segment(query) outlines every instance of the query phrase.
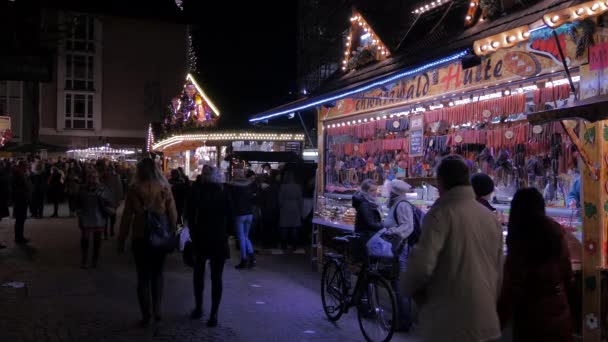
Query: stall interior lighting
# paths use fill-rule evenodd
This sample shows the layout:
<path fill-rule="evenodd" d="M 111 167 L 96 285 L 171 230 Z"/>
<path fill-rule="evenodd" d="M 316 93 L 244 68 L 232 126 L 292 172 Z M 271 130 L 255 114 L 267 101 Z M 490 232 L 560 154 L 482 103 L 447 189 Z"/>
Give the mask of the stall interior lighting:
<path fill-rule="evenodd" d="M 375 82 L 364 85 L 349 91 L 339 93 L 335 95 L 322 98 L 319 100 L 307 104 L 257 117 L 250 119 L 249 122 L 258 122 L 285 115 L 291 113 L 318 106 L 330 102 L 345 98 L 352 95 L 387 84 L 391 83 L 399 79 L 417 74 L 425 70 L 458 60 L 467 55 L 470 50 L 466 49 L 457 53 L 420 66 L 415 68 L 404 71 L 397 74 Z"/>
<path fill-rule="evenodd" d="M 304 141 L 304 134 L 276 134 L 250 133 L 247 132 L 243 133 L 220 133 L 198 134 L 194 134 L 176 135 L 163 140 L 153 145 L 153 150 L 165 149 L 171 146 L 187 141 L 202 141 L 200 142 L 209 141 Z"/>
<path fill-rule="evenodd" d="M 135 149 L 116 149 L 106 146 L 101 146 L 99 147 L 94 147 L 83 149 L 76 149 L 68 150 L 67 153 L 84 154 L 116 154 L 131 155 L 137 153 Z"/>

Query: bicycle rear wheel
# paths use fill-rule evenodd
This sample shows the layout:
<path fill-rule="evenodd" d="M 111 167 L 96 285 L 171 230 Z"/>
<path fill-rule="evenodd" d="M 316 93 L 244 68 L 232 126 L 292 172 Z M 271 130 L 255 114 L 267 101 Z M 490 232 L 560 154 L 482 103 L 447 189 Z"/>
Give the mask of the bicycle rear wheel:
<path fill-rule="evenodd" d="M 340 264 L 335 260 L 329 260 L 324 266 L 321 281 L 321 297 L 324 311 L 329 320 L 333 322 L 338 320 L 343 314 L 345 310 L 345 305 L 346 289 L 343 271 Z"/>
<path fill-rule="evenodd" d="M 397 306 L 396 297 L 389 282 L 383 278 L 379 276 L 370 275 L 368 279 L 367 284 L 362 290 L 363 292 L 361 302 L 358 306 L 358 319 L 360 328 L 367 341 L 372 342 L 381 342 L 390 341 L 395 331 L 397 323 Z"/>

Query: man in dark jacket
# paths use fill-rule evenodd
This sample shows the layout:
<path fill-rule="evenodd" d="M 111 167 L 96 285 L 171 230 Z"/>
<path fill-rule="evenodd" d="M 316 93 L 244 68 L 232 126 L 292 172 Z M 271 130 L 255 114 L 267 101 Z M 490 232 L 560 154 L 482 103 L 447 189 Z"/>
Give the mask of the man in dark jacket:
<path fill-rule="evenodd" d="M 20 161 L 16 167 L 12 183 L 13 205 L 14 205 L 13 214 L 16 220 L 15 225 L 15 242 L 18 244 L 26 244 L 30 241 L 24 237 L 24 226 L 27 215 L 27 209 L 31 199 L 32 186 L 27 176 L 28 166 L 25 161 Z"/>
<path fill-rule="evenodd" d="M 471 184 L 475 193 L 477 201 L 491 211 L 496 213 L 496 209 L 490 204 L 491 197 L 494 191 L 495 186 L 493 181 L 487 174 L 481 173 L 477 173 L 471 177 Z"/>

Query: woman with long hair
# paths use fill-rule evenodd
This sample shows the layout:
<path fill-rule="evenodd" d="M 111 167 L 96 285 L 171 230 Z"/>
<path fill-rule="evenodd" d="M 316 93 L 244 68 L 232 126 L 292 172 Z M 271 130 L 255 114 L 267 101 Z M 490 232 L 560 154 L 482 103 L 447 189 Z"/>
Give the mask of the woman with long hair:
<path fill-rule="evenodd" d="M 152 313 L 156 321 L 161 320 L 161 305 L 163 285 L 163 270 L 166 252 L 156 249 L 151 246 L 145 230 L 146 222 L 146 211 L 151 211 L 155 213 L 167 216 L 170 232 L 175 232 L 176 228 L 177 214 L 174 201 L 169 184 L 152 159 L 146 157 L 138 163 L 134 182 L 129 188 L 126 200 L 118 237 L 118 252 L 124 251 L 126 239 L 131 233 L 132 241 L 132 246 L 137 272 L 137 291 L 142 317 L 141 326 L 148 326 Z"/>
<path fill-rule="evenodd" d="M 229 257 L 228 234 L 228 226 L 232 223 L 231 206 L 227 192 L 223 189 L 219 172 L 216 168 L 203 169 L 202 179 L 194 184 L 188 202 L 188 221 L 191 239 L 194 247 L 195 255 L 195 262 L 193 279 L 195 302 L 195 308 L 191 315 L 191 319 L 200 319 L 203 313 L 202 306 L 206 262 L 209 261 L 211 273 L 212 293 L 212 301 L 211 310 L 207 325 L 211 327 L 217 326 L 218 322 L 217 317 L 222 294 L 222 276 L 225 262 Z"/>
<path fill-rule="evenodd" d="M 510 320 L 513 324 L 513 341 L 572 341 L 573 325 L 569 302 L 569 295 L 573 289 L 574 279 L 565 234 L 560 225 L 546 215 L 543 195 L 534 188 L 527 188 L 517 192 L 512 201 L 508 227 L 507 246 L 508 253 L 504 269 L 503 285 L 498 304 L 499 314 L 503 328 Z"/>

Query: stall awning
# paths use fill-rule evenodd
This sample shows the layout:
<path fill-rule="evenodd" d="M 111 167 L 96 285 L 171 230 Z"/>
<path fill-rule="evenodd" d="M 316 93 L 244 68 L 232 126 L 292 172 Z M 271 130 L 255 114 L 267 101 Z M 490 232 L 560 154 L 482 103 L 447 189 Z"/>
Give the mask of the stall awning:
<path fill-rule="evenodd" d="M 564 107 L 531 114 L 526 117 L 531 124 L 540 124 L 548 122 L 572 119 L 583 119 L 592 122 L 608 119 L 608 112 L 606 109 L 608 105 L 608 96 L 601 96 L 579 101 L 571 106 Z"/>

